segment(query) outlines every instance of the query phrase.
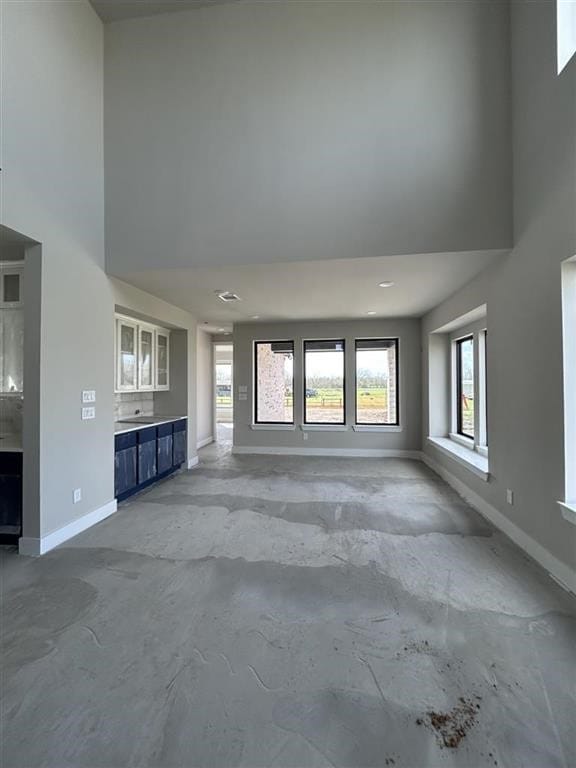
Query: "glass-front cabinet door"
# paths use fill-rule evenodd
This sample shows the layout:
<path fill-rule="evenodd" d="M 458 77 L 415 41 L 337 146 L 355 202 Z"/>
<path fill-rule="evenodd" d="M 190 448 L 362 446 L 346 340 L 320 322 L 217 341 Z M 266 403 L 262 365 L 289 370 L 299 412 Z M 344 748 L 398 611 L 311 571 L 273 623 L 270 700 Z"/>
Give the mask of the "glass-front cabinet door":
<path fill-rule="evenodd" d="M 135 391 L 137 388 L 137 346 L 138 328 L 136 324 L 125 320 L 117 320 L 117 389 L 120 391 Z"/>
<path fill-rule="evenodd" d="M 154 329 L 143 326 L 139 326 L 139 363 L 138 386 L 139 390 L 154 390 Z"/>
<path fill-rule="evenodd" d="M 24 339 L 24 309 L 0 309 L 0 393 L 10 393 L 14 394 L 23 392 Z"/>
<path fill-rule="evenodd" d="M 164 331 L 156 330 L 156 390 L 165 390 L 169 389 L 169 333 Z"/>

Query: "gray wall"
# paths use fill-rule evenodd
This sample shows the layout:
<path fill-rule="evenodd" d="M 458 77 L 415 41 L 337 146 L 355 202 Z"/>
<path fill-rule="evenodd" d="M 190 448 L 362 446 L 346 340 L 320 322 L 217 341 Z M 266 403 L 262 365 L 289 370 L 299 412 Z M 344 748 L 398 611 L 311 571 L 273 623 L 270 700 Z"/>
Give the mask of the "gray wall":
<path fill-rule="evenodd" d="M 420 374 L 420 321 L 415 319 L 400 320 L 371 320 L 352 322 L 336 321 L 322 322 L 269 324 L 237 324 L 234 329 L 234 447 L 273 447 L 307 449 L 337 449 L 420 450 L 421 441 Z M 351 427 L 354 422 L 355 397 L 354 392 L 355 361 L 353 351 L 355 338 L 398 337 L 400 341 L 400 410 L 401 432 L 354 432 Z M 305 442 L 301 428 L 303 408 L 302 351 L 304 339 L 326 339 L 343 337 L 346 341 L 346 383 L 347 389 L 346 406 L 347 424 L 351 426 L 347 432 L 325 431 L 310 431 Z M 253 415 L 253 345 L 255 340 L 295 340 L 294 377 L 294 410 L 296 427 L 294 431 L 251 430 Z M 238 386 L 248 386 L 248 398 L 245 402 L 238 399 Z"/>
<path fill-rule="evenodd" d="M 441 2 L 240 2 L 175 14 L 120 22 L 106 26 L 106 71 L 105 108 L 107 265 L 114 274 L 150 268 L 232 263 L 241 264 L 499 248 L 511 245 L 509 71 L 509 4 L 481 1 Z"/>
<path fill-rule="evenodd" d="M 488 399 L 490 483 L 484 483 L 424 442 L 425 453 L 472 489 L 560 561 L 573 567 L 576 548 L 576 528 L 563 519 L 557 501 L 563 499 L 564 487 L 561 262 L 576 253 L 576 63 L 573 59 L 559 78 L 555 73 L 555 10 L 553 2 L 517 2 L 512 4 L 514 147 L 514 190 L 515 244 L 513 253 L 423 318 L 424 376 L 423 425 L 428 425 L 428 354 L 429 332 L 486 302 L 489 331 L 488 348 Z M 515 506 L 506 504 L 506 488 L 515 490 Z"/>
<path fill-rule="evenodd" d="M 113 411 L 112 372 L 113 303 L 104 270 L 103 57 L 103 27 L 88 3 L 27 2 L 2 4 L 2 69 L 3 131 L 1 147 L 2 204 L 0 223 L 41 243 L 25 267 L 34 288 L 26 295 L 27 339 L 34 335 L 34 346 L 26 364 L 26 402 L 30 402 L 30 414 L 24 413 L 25 466 L 32 460 L 36 465 L 24 479 L 38 485 L 38 492 L 27 487 L 24 515 L 24 536 L 42 536 L 113 500 Z M 93 421 L 81 421 L 81 389 L 97 390 L 97 418 Z M 74 506 L 73 489 L 82 487 L 83 500 Z M 38 327 L 34 330 L 30 312 L 36 316 Z"/>
<path fill-rule="evenodd" d="M 214 368 L 212 336 L 198 328 L 197 337 L 197 375 L 196 379 L 197 389 L 197 444 L 203 443 L 207 440 L 214 438 Z"/>

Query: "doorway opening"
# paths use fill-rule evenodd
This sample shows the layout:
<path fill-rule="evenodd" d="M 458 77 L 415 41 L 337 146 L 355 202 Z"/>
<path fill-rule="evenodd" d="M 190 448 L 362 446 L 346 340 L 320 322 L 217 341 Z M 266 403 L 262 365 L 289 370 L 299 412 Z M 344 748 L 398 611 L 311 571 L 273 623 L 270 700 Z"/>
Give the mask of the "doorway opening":
<path fill-rule="evenodd" d="M 214 348 L 215 380 L 215 389 L 214 398 L 215 406 L 216 440 L 222 443 L 232 443 L 233 435 L 233 345 L 229 343 L 215 343 Z"/>

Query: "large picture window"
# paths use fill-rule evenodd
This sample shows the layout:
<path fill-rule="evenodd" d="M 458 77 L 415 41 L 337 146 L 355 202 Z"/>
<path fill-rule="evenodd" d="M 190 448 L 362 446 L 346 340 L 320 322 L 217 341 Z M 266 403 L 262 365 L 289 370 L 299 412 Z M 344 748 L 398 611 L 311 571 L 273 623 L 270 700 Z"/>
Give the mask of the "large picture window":
<path fill-rule="evenodd" d="M 329 340 L 325 341 L 304 341 L 304 423 L 309 424 L 345 424 L 345 340 Z"/>
<path fill-rule="evenodd" d="M 362 339 L 356 341 L 356 424 L 361 425 L 399 425 L 398 393 L 398 339 Z"/>
<path fill-rule="evenodd" d="M 294 341 L 276 341 L 272 342 L 255 342 L 255 424 L 294 424 L 294 407 L 293 403 L 294 381 L 293 363 L 294 359 Z"/>
<path fill-rule="evenodd" d="M 470 335 L 456 341 L 456 425 L 458 435 L 475 440 L 475 399 L 474 366 L 474 337 Z"/>

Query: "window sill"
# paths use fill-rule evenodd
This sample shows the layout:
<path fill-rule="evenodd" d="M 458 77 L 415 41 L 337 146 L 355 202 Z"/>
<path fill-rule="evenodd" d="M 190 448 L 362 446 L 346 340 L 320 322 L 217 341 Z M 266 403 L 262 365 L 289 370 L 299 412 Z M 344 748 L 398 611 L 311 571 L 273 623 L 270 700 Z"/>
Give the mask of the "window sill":
<path fill-rule="evenodd" d="M 280 424 L 253 424 L 249 427 L 255 431 L 295 431 L 295 424 Z"/>
<path fill-rule="evenodd" d="M 341 432 L 348 431 L 348 426 L 346 425 L 332 424 L 329 423 L 325 424 L 304 424 L 300 426 L 301 430 L 305 432 L 308 431 L 337 431 Z"/>
<path fill-rule="evenodd" d="M 562 517 L 567 521 L 575 525 L 576 525 L 576 501 L 570 502 L 562 502 L 560 501 L 558 502 L 562 509 Z"/>
<path fill-rule="evenodd" d="M 475 451 L 449 438 L 433 437 L 428 437 L 428 442 L 443 453 L 455 461 L 463 466 L 485 482 L 489 480 L 489 472 L 488 459 Z"/>
<path fill-rule="evenodd" d="M 353 425 L 352 429 L 357 432 L 385 432 L 398 433 L 403 431 L 403 427 L 398 425 Z"/>

